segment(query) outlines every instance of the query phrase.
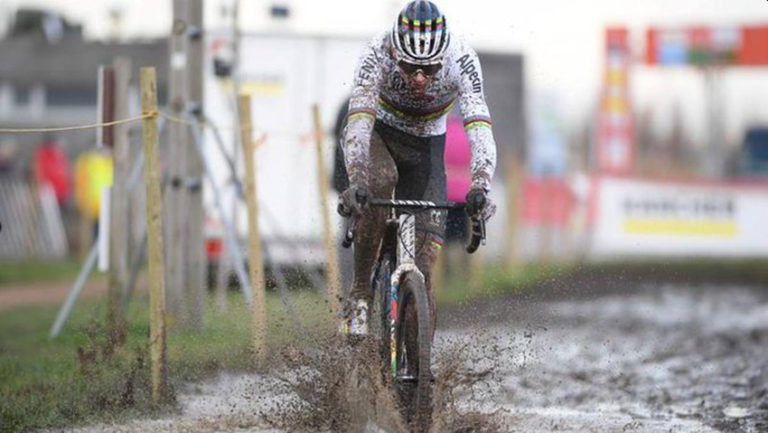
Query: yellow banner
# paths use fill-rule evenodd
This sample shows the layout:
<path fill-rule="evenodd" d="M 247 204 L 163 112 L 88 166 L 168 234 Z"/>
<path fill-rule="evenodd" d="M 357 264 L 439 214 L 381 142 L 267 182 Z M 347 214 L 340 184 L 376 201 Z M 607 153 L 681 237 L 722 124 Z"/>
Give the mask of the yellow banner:
<path fill-rule="evenodd" d="M 738 227 L 736 223 L 732 221 L 712 221 L 690 220 L 676 219 L 678 220 L 662 219 L 645 219 L 631 218 L 624 221 L 623 227 L 625 232 L 631 234 L 658 235 L 689 236 L 700 236 L 730 238 L 735 237 L 738 233 Z"/>
<path fill-rule="evenodd" d="M 240 85 L 240 92 L 253 96 L 269 96 L 280 95 L 285 91 L 285 87 L 284 83 L 280 81 L 258 80 L 244 80 Z M 223 91 L 230 93 L 233 91 L 234 87 L 232 80 L 222 80 L 221 85 Z"/>

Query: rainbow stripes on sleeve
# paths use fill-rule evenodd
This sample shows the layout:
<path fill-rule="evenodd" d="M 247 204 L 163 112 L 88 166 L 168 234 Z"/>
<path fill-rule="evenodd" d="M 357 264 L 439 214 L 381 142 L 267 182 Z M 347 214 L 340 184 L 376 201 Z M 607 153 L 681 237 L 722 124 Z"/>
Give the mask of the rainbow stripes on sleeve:
<path fill-rule="evenodd" d="M 360 108 L 354 109 L 349 110 L 347 117 L 347 123 L 351 122 L 351 121 L 360 119 L 365 118 L 375 119 L 375 110 L 364 108 Z"/>
<path fill-rule="evenodd" d="M 479 127 L 483 127 L 490 128 L 492 124 L 491 118 L 487 116 L 471 116 L 473 117 L 466 118 L 464 122 L 465 131 L 469 131 L 475 128 Z"/>

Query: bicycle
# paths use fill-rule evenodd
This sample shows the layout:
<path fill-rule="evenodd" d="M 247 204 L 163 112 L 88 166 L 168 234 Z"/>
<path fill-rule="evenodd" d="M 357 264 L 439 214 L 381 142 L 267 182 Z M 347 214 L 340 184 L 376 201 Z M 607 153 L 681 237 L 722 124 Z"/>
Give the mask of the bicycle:
<path fill-rule="evenodd" d="M 382 372 L 385 382 L 395 386 L 401 410 L 404 410 L 406 419 L 420 431 L 427 431 L 431 421 L 432 404 L 431 395 L 432 382 L 431 361 L 432 337 L 430 312 L 424 276 L 415 263 L 415 213 L 433 210 L 466 209 L 466 203 L 387 199 L 372 199 L 369 206 L 389 208 L 390 213 L 372 279 L 374 293 L 369 325 L 372 330 L 371 334 L 379 338 L 379 350 L 382 362 Z M 474 253 L 485 238 L 485 221 L 478 212 L 471 218 L 471 234 L 470 241 L 466 248 L 469 253 Z M 353 243 L 357 220 L 351 217 L 342 245 L 347 248 Z M 482 209 L 484 201 L 473 204 L 473 209 Z"/>

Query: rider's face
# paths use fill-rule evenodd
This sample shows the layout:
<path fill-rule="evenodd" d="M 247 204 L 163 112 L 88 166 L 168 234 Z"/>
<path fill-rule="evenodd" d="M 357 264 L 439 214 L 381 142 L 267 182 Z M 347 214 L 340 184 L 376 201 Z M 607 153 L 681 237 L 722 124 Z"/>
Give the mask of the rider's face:
<path fill-rule="evenodd" d="M 431 77 L 427 76 L 423 71 L 420 70 L 413 74 L 406 74 L 406 81 L 408 85 L 411 90 L 417 93 L 424 93 L 428 84 L 431 80 Z"/>
<path fill-rule="evenodd" d="M 398 63 L 398 67 L 408 86 L 409 90 L 415 93 L 424 93 L 427 87 L 431 81 L 433 76 L 441 69 L 442 65 L 439 63 L 428 65 L 416 65 L 401 60 Z"/>

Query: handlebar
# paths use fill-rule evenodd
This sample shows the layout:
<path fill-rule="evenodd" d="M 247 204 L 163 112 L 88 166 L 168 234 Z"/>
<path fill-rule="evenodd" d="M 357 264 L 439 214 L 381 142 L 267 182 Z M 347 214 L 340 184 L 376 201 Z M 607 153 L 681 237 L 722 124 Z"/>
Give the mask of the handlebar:
<path fill-rule="evenodd" d="M 438 202 L 415 200 L 379 199 L 370 199 L 370 206 L 421 211 L 430 209 L 453 210 L 464 210 L 468 207 L 466 203 L 450 202 Z M 480 214 L 470 215 L 471 227 L 471 235 L 469 243 L 466 247 L 466 251 L 471 254 L 477 250 L 481 242 L 484 243 L 486 235 L 485 221 Z M 342 243 L 343 248 L 349 248 L 354 241 L 358 217 L 350 214 Z M 479 209 L 476 205 L 473 209 Z"/>

